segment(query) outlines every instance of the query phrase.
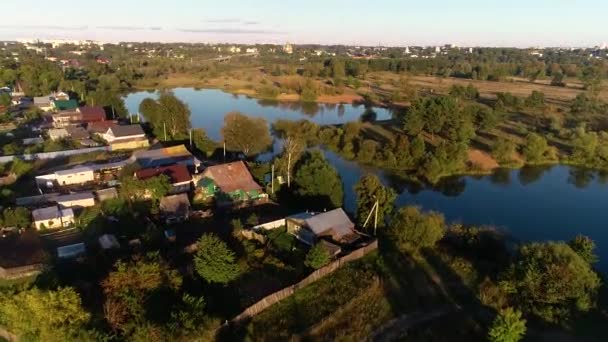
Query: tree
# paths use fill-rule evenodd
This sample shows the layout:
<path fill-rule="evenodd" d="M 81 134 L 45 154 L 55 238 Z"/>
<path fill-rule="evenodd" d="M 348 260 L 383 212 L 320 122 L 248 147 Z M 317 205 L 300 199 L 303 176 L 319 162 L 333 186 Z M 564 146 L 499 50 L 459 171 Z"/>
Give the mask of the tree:
<path fill-rule="evenodd" d="M 0 106 L 3 106 L 8 107 L 11 103 L 11 98 L 9 94 L 5 92 L 1 92 L 3 93 L 0 93 Z"/>
<path fill-rule="evenodd" d="M 124 101 L 120 95 L 117 90 L 98 90 L 88 94 L 86 100 L 87 103 L 92 106 L 99 106 L 103 107 L 106 112 L 111 114 L 117 117 L 127 117 L 128 113 L 127 109 L 125 105 Z"/>
<path fill-rule="evenodd" d="M 525 100 L 525 106 L 529 108 L 536 109 L 543 109 L 545 105 L 545 96 L 542 92 L 534 90 Z"/>
<path fill-rule="evenodd" d="M 583 83 L 585 89 L 589 91 L 589 93 L 593 96 L 597 95 L 601 89 L 602 81 L 602 71 L 599 66 L 595 65 L 590 65 L 585 67 L 580 75 L 580 79 Z"/>
<path fill-rule="evenodd" d="M 404 207 L 399 210 L 391 222 L 389 231 L 389 235 L 402 250 L 415 250 L 419 248 L 432 247 L 445 235 L 445 225 L 444 218 L 441 214 L 433 212 L 423 213 L 416 207 Z"/>
<path fill-rule="evenodd" d="M 132 176 L 132 174 L 121 177 L 121 195 L 129 200 L 134 199 L 145 199 L 150 198 L 155 201 L 159 201 L 163 197 L 167 195 L 172 186 L 167 175 L 161 175 L 143 180 L 138 179 Z"/>
<path fill-rule="evenodd" d="M 375 204 L 378 203 L 377 214 L 377 221 L 382 226 L 385 224 L 386 220 L 392 213 L 394 209 L 394 202 L 397 196 L 395 192 L 392 188 L 383 186 L 379 179 L 376 175 L 368 174 L 361 178 L 359 182 L 355 186 L 355 191 L 357 198 L 357 221 L 360 227 L 363 225 L 370 214 L 375 215 L 371 211 Z M 375 219 L 373 216 L 371 220 Z"/>
<path fill-rule="evenodd" d="M 529 162 L 536 163 L 542 161 L 548 149 L 548 145 L 546 139 L 536 133 L 532 133 L 527 136 L 525 145 L 522 150 L 524 158 Z"/>
<path fill-rule="evenodd" d="M 209 138 L 208 137 L 204 129 L 200 128 L 192 129 L 192 140 L 194 145 L 199 151 L 204 152 L 206 156 L 210 156 L 214 152 L 217 147 L 217 143 Z"/>
<path fill-rule="evenodd" d="M 298 162 L 302 155 L 305 147 L 303 142 L 296 138 L 290 136 L 285 139 L 283 146 L 283 154 L 280 165 L 284 165 L 284 171 L 287 175 L 287 183 L 288 187 L 291 187 L 291 178 L 293 166 Z"/>
<path fill-rule="evenodd" d="M 229 249 L 225 243 L 214 234 L 204 234 L 199 240 L 197 244 L 198 249 L 194 258 L 195 269 L 200 276 L 210 283 L 226 284 L 234 280 L 238 277 L 240 272 L 239 267 L 235 262 L 235 256 L 233 251 Z"/>
<path fill-rule="evenodd" d="M 140 103 L 139 110 L 144 116 L 146 120 L 151 126 L 155 135 L 160 138 L 164 139 L 166 130 L 167 139 L 174 140 L 187 139 L 191 125 L 190 120 L 191 113 L 188 106 L 171 92 L 162 92 L 158 100 L 149 99 L 145 99 Z"/>
<path fill-rule="evenodd" d="M 588 237 L 582 235 L 578 235 L 577 237 L 569 242 L 569 245 L 572 249 L 577 254 L 590 265 L 596 263 L 598 260 L 598 258 L 594 251 L 596 246 L 594 241 Z"/>
<path fill-rule="evenodd" d="M 241 152 L 248 156 L 256 155 L 264 151 L 271 145 L 272 141 L 266 120 L 262 118 L 257 118 L 249 117 L 238 112 L 231 112 L 226 115 L 224 119 L 224 126 L 221 131 L 223 138 L 228 149 Z"/>
<path fill-rule="evenodd" d="M 589 263 L 580 256 L 567 244 L 559 242 L 548 242 L 544 243 L 530 243 L 520 247 L 517 259 L 503 277 L 506 287 L 511 289 L 513 302 L 525 313 L 534 315 L 548 322 L 554 323 L 568 321 L 576 313 L 589 311 L 596 303 L 597 293 L 601 284 L 599 277 L 592 269 Z"/>
<path fill-rule="evenodd" d="M 318 269 L 326 265 L 330 262 L 330 256 L 327 250 L 323 246 L 321 243 L 317 243 L 310 249 L 305 258 L 304 265 L 313 269 Z"/>
<path fill-rule="evenodd" d="M 504 310 L 495 318 L 489 331 L 488 337 L 491 342 L 518 342 L 523 338 L 526 332 L 526 320 L 522 318 L 522 312 L 508 308 Z"/>
<path fill-rule="evenodd" d="M 11 165 L 11 173 L 15 174 L 18 178 L 32 171 L 33 167 L 31 164 L 16 157 L 14 157 L 12 162 Z"/>
<path fill-rule="evenodd" d="M 35 287 L 15 294 L 5 294 L 0 297 L 0 323 L 10 331 L 18 335 L 24 340 L 54 341 L 93 340 L 89 335 L 87 339 L 85 329 L 91 315 L 82 307 L 80 297 L 74 289 L 69 287 L 46 291 Z"/>
<path fill-rule="evenodd" d="M 564 81 L 565 76 L 562 72 L 558 72 L 553 75 L 553 77 L 551 83 L 552 86 L 565 87 L 566 85 Z"/>
<path fill-rule="evenodd" d="M 318 209 L 336 208 L 342 206 L 343 200 L 343 185 L 339 175 L 335 168 L 330 165 L 320 151 L 314 151 L 306 154 L 300 161 L 296 169 L 294 180 L 297 185 L 296 194 L 308 201 L 310 205 Z"/>
<path fill-rule="evenodd" d="M 492 154 L 497 161 L 502 164 L 507 164 L 513 162 L 513 157 L 516 151 L 516 144 L 511 140 L 507 138 L 498 138 L 492 149 Z"/>
<path fill-rule="evenodd" d="M 4 209 L 2 213 L 2 224 L 7 227 L 28 228 L 31 224 L 31 215 L 30 211 L 26 208 L 22 207 L 17 207 L 13 209 L 9 208 Z"/>

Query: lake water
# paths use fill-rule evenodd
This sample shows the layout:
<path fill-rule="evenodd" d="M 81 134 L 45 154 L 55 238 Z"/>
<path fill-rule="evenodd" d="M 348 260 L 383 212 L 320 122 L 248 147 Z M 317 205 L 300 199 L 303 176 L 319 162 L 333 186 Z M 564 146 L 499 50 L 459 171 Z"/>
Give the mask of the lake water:
<path fill-rule="evenodd" d="M 479 225 L 491 225 L 510 232 L 516 240 L 570 240 L 578 234 L 587 235 L 596 241 L 600 258 L 599 269 L 608 273 L 608 175 L 562 166 L 543 168 L 526 168 L 519 170 L 500 170 L 490 176 L 473 177 L 469 176 L 446 179 L 435 187 L 413 185 L 396 176 L 343 159 L 334 153 L 325 150 L 326 157 L 339 172 L 343 180 L 345 193 L 345 207 L 350 213 L 355 210 L 354 184 L 366 173 L 376 173 L 387 185 L 391 185 L 399 193 L 397 205 L 418 205 L 427 210 L 433 210 L 443 213 L 448 221 Z M 204 127 L 211 138 L 219 140 L 224 114 L 236 110 L 251 115 L 264 117 L 270 122 L 280 118 L 293 120 L 306 119 L 322 124 L 334 124 L 357 120 L 366 109 L 362 106 L 342 105 L 321 105 L 303 108 L 297 103 L 272 104 L 242 96 L 236 96 L 216 90 L 199 90 L 179 88 L 174 93 L 191 107 L 193 127 Z M 129 111 L 135 113 L 141 101 L 147 97 L 156 97 L 155 93 L 141 92 L 128 95 L 125 99 Z M 390 119 L 391 111 L 382 108 L 374 108 L 378 119 Z"/>

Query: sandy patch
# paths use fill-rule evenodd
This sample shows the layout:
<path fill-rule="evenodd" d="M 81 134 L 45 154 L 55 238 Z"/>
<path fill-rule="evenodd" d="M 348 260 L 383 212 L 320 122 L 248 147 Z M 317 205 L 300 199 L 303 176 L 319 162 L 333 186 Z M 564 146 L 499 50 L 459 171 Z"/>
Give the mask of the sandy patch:
<path fill-rule="evenodd" d="M 472 164 L 477 166 L 484 170 L 492 170 L 499 167 L 499 165 L 495 159 L 487 153 L 477 149 L 471 149 L 468 153 L 468 161 Z"/>

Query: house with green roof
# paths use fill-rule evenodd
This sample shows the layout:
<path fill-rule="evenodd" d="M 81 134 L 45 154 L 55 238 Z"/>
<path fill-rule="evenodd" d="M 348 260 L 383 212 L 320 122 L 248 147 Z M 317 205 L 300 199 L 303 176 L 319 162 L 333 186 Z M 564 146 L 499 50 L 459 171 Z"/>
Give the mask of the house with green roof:
<path fill-rule="evenodd" d="M 73 99 L 69 100 L 54 100 L 52 104 L 53 105 L 53 109 L 58 110 L 76 110 L 79 106 L 79 104 L 77 100 Z"/>

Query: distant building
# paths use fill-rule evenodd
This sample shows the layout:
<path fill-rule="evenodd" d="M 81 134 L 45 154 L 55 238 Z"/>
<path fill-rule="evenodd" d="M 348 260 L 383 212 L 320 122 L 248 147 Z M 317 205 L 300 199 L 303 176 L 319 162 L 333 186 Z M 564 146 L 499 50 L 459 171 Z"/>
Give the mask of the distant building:
<path fill-rule="evenodd" d="M 78 101 L 76 100 L 55 100 L 52 102 L 52 106 L 54 110 L 76 110 L 78 107 Z"/>
<path fill-rule="evenodd" d="M 286 43 L 283 47 L 283 52 L 287 53 L 288 54 L 292 54 L 294 50 L 293 45 L 289 43 Z"/>
<path fill-rule="evenodd" d="M 247 48 L 246 51 L 246 53 L 251 54 L 256 54 L 258 53 L 258 49 L 256 48 Z"/>
<path fill-rule="evenodd" d="M 32 211 L 32 216 L 33 222 L 37 230 L 45 229 L 49 229 L 67 227 L 71 226 L 74 222 L 74 214 L 71 208 L 66 209 L 62 209 L 56 205 L 51 207 L 37 209 Z"/>
<path fill-rule="evenodd" d="M 34 97 L 34 105 L 43 111 L 49 111 L 53 109 L 52 100 L 53 99 L 49 96 L 44 96 L 40 97 Z"/>

